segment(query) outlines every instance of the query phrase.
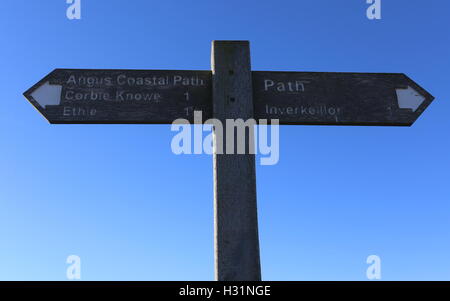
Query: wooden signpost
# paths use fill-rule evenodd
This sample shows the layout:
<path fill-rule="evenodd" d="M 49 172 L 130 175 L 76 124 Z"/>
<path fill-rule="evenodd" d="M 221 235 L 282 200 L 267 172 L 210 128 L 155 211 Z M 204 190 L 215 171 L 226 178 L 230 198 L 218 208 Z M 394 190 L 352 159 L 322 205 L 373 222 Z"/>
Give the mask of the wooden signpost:
<path fill-rule="evenodd" d="M 203 121 L 213 117 L 223 122 L 228 119 L 278 119 L 280 124 L 317 125 L 354 125 L 411 126 L 434 99 L 429 93 L 403 74 L 288 72 L 251 71 L 249 41 L 213 41 L 211 58 L 212 71 L 128 70 L 98 70 L 56 69 L 23 94 L 51 124 L 169 124 L 180 117 L 194 122 L 194 111 L 202 111 Z M 214 200 L 215 280 L 261 280 L 257 215 L 255 156 L 251 154 L 222 154 L 214 152 Z"/>

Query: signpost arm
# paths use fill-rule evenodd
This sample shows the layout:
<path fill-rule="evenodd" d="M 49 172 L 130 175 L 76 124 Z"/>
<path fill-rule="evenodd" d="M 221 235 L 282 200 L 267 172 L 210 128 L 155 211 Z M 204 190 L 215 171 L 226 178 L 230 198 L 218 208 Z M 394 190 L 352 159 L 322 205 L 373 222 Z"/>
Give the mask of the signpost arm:
<path fill-rule="evenodd" d="M 249 153 L 249 139 L 245 138 L 246 154 L 225 154 L 227 142 L 226 123 L 227 119 L 241 119 L 245 121 L 253 117 L 252 79 L 250 61 L 250 47 L 248 41 L 213 41 L 211 60 L 213 79 L 213 116 L 223 123 L 223 136 L 219 137 L 218 131 L 214 130 L 214 234 L 215 256 L 215 279 L 219 281 L 261 281 L 257 212 L 255 161 L 255 155 Z M 219 153 L 217 139 L 221 139 L 224 154 Z M 234 146 L 236 150 L 236 137 L 233 133 Z"/>

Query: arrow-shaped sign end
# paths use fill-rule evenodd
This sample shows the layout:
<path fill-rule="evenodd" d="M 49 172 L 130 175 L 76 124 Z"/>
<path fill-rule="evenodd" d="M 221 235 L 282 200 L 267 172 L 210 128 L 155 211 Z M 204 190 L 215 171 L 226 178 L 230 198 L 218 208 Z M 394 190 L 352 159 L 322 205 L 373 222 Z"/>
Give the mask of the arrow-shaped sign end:
<path fill-rule="evenodd" d="M 47 81 L 30 93 L 24 93 L 25 97 L 31 96 L 32 99 L 43 109 L 45 109 L 47 105 L 59 105 L 61 97 L 62 87 L 61 85 L 52 85 Z"/>
<path fill-rule="evenodd" d="M 414 113 L 426 99 L 426 97 L 420 94 L 420 93 L 410 86 L 407 87 L 409 88 L 403 89 L 396 89 L 397 96 L 399 108 L 406 109 L 411 109 Z"/>

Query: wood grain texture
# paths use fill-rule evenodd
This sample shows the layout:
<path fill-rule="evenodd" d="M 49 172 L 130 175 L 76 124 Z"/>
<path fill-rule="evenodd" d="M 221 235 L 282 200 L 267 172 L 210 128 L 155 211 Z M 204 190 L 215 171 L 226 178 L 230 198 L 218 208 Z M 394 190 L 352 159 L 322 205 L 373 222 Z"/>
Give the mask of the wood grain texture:
<path fill-rule="evenodd" d="M 215 149 L 213 158 L 214 162 L 214 199 L 215 221 L 215 279 L 221 281 L 256 281 L 261 280 L 257 213 L 255 163 L 255 156 L 251 154 L 218 154 Z M 236 119 L 241 118 L 245 120 L 253 117 L 252 79 L 251 75 L 249 41 L 213 41 L 212 48 L 212 62 L 213 82 L 212 86 L 213 96 L 213 116 L 225 125 L 226 119 Z M 249 150 L 248 138 L 245 149 Z M 224 142 L 224 149 L 226 149 L 226 142 Z"/>

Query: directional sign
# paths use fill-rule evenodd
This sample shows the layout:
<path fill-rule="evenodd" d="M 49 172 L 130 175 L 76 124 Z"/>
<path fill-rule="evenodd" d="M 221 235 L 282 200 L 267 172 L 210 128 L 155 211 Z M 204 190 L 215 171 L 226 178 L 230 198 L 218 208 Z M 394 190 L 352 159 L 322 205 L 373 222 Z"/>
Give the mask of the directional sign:
<path fill-rule="evenodd" d="M 49 122 L 54 124 L 113 123 L 146 123 L 153 124 L 172 123 L 175 119 L 183 118 L 193 122 L 193 110 L 202 110 L 204 119 L 211 118 L 212 110 L 211 71 L 177 71 L 155 70 L 90 70 L 68 69 L 56 69 L 23 94 Z"/>
<path fill-rule="evenodd" d="M 180 117 L 194 123 L 194 111 L 202 111 L 203 121 L 212 117 L 212 71 L 124 70 L 100 70 L 56 69 L 29 90 L 24 95 L 50 123 L 132 123 L 169 124 Z M 263 119 L 278 119 L 280 124 L 319 125 L 379 125 L 410 126 L 434 99 L 431 95 L 404 74 L 348 73 L 302 72 L 274 72 L 252 71 L 254 116 L 256 120 Z"/>
<path fill-rule="evenodd" d="M 378 125 L 411 126 L 432 101 L 435 98 L 404 74 L 348 73 L 289 72 L 262 72 L 253 72 L 254 115 L 256 119 L 279 119 L 280 124 L 321 125 Z"/>
<path fill-rule="evenodd" d="M 95 123 L 132 123 L 169 124 L 181 117 L 194 124 L 194 111 L 202 111 L 202 122 L 213 117 L 221 119 L 254 117 L 257 121 L 261 119 L 278 119 L 280 124 L 319 125 L 388 125 L 411 126 L 435 98 L 403 74 L 331 73 L 303 72 L 251 72 L 250 46 L 248 41 L 213 41 L 211 56 L 212 71 L 119 70 L 96 70 L 56 69 L 23 94 L 50 123 L 86 124 Z M 218 144 L 225 133 L 214 128 L 213 150 L 214 172 L 214 214 L 215 276 L 218 281 L 261 281 L 257 212 L 255 155 L 250 153 L 240 154 L 221 154 Z M 226 133 L 236 131 L 224 127 Z"/>

